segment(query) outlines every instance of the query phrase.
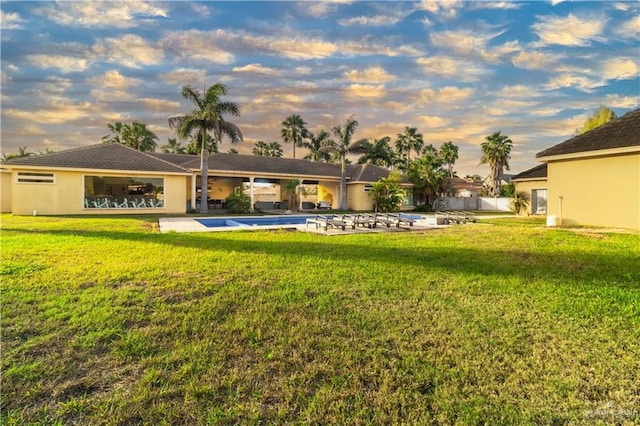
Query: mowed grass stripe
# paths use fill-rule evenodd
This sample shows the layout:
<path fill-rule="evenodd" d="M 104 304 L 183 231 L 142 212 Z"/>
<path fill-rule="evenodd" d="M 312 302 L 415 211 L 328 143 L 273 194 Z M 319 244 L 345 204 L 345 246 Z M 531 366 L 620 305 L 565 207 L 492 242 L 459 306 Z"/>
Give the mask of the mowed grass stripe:
<path fill-rule="evenodd" d="M 90 218 L 3 217 L 2 222 L 2 415 L 5 423 L 194 424 L 274 423 L 351 424 L 450 424 L 455 423 L 530 424 L 638 421 L 640 414 L 640 309 L 640 242 L 637 235 L 585 234 L 543 228 L 541 220 L 494 220 L 439 231 L 353 235 L 331 238 L 287 231 L 196 234 L 159 234 L 155 217 Z"/>

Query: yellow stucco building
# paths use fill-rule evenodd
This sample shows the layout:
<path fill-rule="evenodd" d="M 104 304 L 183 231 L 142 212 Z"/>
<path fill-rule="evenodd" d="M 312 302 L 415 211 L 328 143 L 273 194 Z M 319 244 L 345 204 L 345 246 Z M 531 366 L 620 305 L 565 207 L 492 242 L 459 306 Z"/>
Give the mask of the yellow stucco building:
<path fill-rule="evenodd" d="M 335 209 L 340 198 L 341 165 L 304 160 L 220 153 L 210 156 L 206 198 L 200 195 L 200 156 L 179 154 L 143 153 L 120 144 L 98 144 L 49 154 L 13 159 L 3 164 L 1 190 L 3 211 L 19 215 L 168 213 L 184 213 L 196 209 L 201 199 L 206 199 L 209 209 L 224 208 L 226 198 L 239 188 L 249 196 L 255 208 L 271 204 L 286 209 L 288 196 L 285 189 L 287 181 L 297 179 L 307 187 L 313 187 L 315 194 L 303 198 L 307 205 L 315 206 L 317 202 Z M 373 202 L 365 189 L 379 179 L 388 176 L 389 170 L 368 164 L 347 166 L 347 189 L 348 207 L 352 210 L 371 210 Z"/>
<path fill-rule="evenodd" d="M 536 157 L 547 165 L 547 213 L 558 225 L 580 225 L 625 228 L 640 230 L 640 108 L 627 114 L 603 126 L 568 140 L 538 153 Z"/>

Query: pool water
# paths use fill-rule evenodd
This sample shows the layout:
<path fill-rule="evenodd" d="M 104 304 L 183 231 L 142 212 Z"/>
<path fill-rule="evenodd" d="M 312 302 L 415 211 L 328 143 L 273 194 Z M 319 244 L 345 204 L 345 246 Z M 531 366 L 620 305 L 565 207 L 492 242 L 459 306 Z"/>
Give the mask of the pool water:
<path fill-rule="evenodd" d="M 244 228 L 249 228 L 257 226 L 269 226 L 292 225 L 303 225 L 306 223 L 306 219 L 314 217 L 313 215 L 305 215 L 303 216 L 272 216 L 250 217 L 217 218 L 196 219 L 196 221 L 208 228 L 225 228 L 229 227 Z"/>

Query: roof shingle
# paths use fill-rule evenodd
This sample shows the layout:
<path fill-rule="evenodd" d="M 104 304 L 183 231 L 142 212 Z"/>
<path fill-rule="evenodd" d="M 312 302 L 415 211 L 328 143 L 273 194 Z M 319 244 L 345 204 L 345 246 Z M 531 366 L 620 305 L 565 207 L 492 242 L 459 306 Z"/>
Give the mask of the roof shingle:
<path fill-rule="evenodd" d="M 73 149 L 36 156 L 16 158 L 3 163 L 9 166 L 31 166 L 90 169 L 140 171 L 189 174 L 190 171 L 175 164 L 117 143 L 111 144 L 102 143 Z"/>
<path fill-rule="evenodd" d="M 512 177 L 511 180 L 532 179 L 547 179 L 547 163 L 542 163 L 532 168 L 522 172 Z"/>
<path fill-rule="evenodd" d="M 636 146 L 640 146 L 640 108 L 628 113 L 623 116 L 600 127 L 577 136 L 540 152 L 535 156 L 537 158 L 602 150 Z"/>

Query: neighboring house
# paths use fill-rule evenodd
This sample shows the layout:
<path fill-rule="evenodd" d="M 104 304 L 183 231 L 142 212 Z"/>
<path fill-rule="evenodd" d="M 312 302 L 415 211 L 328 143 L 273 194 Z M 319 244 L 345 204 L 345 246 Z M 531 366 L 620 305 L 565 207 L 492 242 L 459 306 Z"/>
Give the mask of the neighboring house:
<path fill-rule="evenodd" d="M 548 200 L 547 213 L 556 217 L 559 224 L 582 225 L 628 228 L 640 230 L 640 108 L 598 128 L 577 136 L 536 154 L 537 159 L 547 164 L 547 180 Z"/>
<path fill-rule="evenodd" d="M 480 196 L 483 189 L 484 184 L 482 180 L 475 180 L 471 178 L 462 178 L 455 176 L 451 180 L 451 185 L 455 192 L 455 196 L 460 197 L 476 197 Z"/>
<path fill-rule="evenodd" d="M 120 144 L 98 144 L 44 155 L 13 159 L 3 164 L 2 181 L 2 209 L 18 215 L 43 214 L 71 214 L 168 213 L 184 213 L 196 208 L 200 200 L 200 156 L 191 155 L 154 153 L 143 153 Z M 308 186 L 315 186 L 317 201 L 337 208 L 341 176 L 340 165 L 314 162 L 306 160 L 219 153 L 209 157 L 209 170 L 207 202 L 211 208 L 222 207 L 225 198 L 239 188 L 249 195 L 253 205 L 264 195 L 266 201 L 283 201 L 285 197 L 285 184 L 287 180 L 298 179 Z M 390 174 L 388 170 L 368 164 L 364 165 L 347 165 L 347 196 L 351 210 L 371 210 L 373 202 L 367 190 L 373 182 Z M 413 186 L 405 182 L 401 185 L 409 190 Z M 5 202 L 6 194 L 10 194 L 10 201 Z M 265 191 L 264 185 L 271 187 Z"/>
<path fill-rule="evenodd" d="M 543 163 L 512 177 L 511 181 L 515 182 L 515 188 L 516 192 L 524 192 L 528 194 L 530 198 L 530 204 L 528 210 L 528 214 L 547 214 L 547 164 Z"/>

